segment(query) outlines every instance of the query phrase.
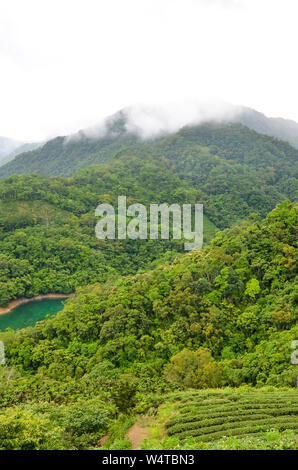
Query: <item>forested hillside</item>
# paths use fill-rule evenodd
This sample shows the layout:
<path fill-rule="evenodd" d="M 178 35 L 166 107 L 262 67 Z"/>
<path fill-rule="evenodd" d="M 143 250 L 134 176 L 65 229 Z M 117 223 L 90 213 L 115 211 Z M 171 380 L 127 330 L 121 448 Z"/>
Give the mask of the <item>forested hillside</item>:
<path fill-rule="evenodd" d="M 20 156 L 23 171 L 28 172 L 24 160 L 34 161 L 34 174 L 8 176 L 0 181 L 0 305 L 4 306 L 13 299 L 57 292 L 66 294 L 76 291 L 59 314 L 24 330 L 0 332 L 0 340 L 4 341 L 6 364 L 0 366 L 0 449 L 86 449 L 105 445 L 100 439 L 108 433 L 107 449 L 124 449 L 133 445 L 126 434 L 139 415 L 154 417 L 156 427 L 162 426 L 158 444 L 162 448 L 203 448 L 221 448 L 225 445 L 260 448 L 294 448 L 296 410 L 289 405 L 296 399 L 291 391 L 275 391 L 265 400 L 262 392 L 255 398 L 253 387 L 293 387 L 297 380 L 296 366 L 290 363 L 292 341 L 297 339 L 297 201 L 297 172 L 297 151 L 288 144 L 256 133 L 241 125 L 209 125 L 185 128 L 173 135 L 146 142 L 115 128 L 118 135 L 101 140 L 83 139 L 66 144 L 61 138 L 52 141 L 39 150 Z M 129 203 L 140 202 L 148 207 L 152 203 L 202 203 L 204 207 L 204 249 L 184 254 L 184 240 L 98 240 L 95 236 L 95 209 L 99 203 L 111 203 L 116 209 L 118 195 L 126 195 Z M 276 442 L 268 444 L 266 434 L 272 428 L 277 434 Z M 227 445 L 224 436 L 230 434 L 244 439 Z M 269 400 L 281 403 L 272 414 L 268 406 Z M 181 413 L 179 402 L 184 399 L 191 409 Z M 254 444 L 248 444 L 245 432 L 256 434 Z M 206 415 L 205 399 L 215 404 Z M 144 448 L 154 448 L 155 440 L 144 443 Z M 240 407 L 234 419 L 226 413 Z M 228 403 L 219 410 L 217 398 Z M 211 434 L 219 442 L 212 443 L 206 434 Z M 230 388 L 242 387 L 237 396 Z"/>
<path fill-rule="evenodd" d="M 293 386 L 297 373 L 294 365 L 290 364 L 291 343 L 297 336 L 297 207 L 286 201 L 270 213 L 264 221 L 246 222 L 239 226 L 219 233 L 208 247 L 201 251 L 191 252 L 145 273 L 114 279 L 79 290 L 76 296 L 68 300 L 63 311 L 33 327 L 0 335 L 5 342 L 7 366 L 1 368 L 0 403 L 7 408 L 0 412 L 0 422 L 4 423 L 2 445 L 43 447 L 43 445 L 61 448 L 85 448 L 96 443 L 96 439 L 107 432 L 120 432 L 135 415 L 164 402 L 163 393 L 181 389 L 249 385 Z M 287 429 L 288 418 L 277 418 L 278 429 Z M 275 422 L 266 412 L 260 424 Z M 14 428 L 16 412 L 19 417 L 19 429 Z M 13 442 L 15 434 L 19 436 L 19 445 Z M 9 428 L 16 430 L 12 436 L 7 434 Z M 173 419 L 168 428 L 174 433 Z M 183 429 L 197 429 L 183 424 Z M 44 429 L 53 429 L 46 435 Z M 9 406 L 18 405 L 18 409 Z"/>
<path fill-rule="evenodd" d="M 262 113 L 250 108 L 243 107 L 235 118 L 234 120 L 242 124 L 259 133 L 268 135 L 288 142 L 297 149 L 298 147 L 298 123 L 292 120 L 275 117 L 268 117 Z"/>
<path fill-rule="evenodd" d="M 12 161 L 0 168 L 0 178 L 17 173 L 21 174 L 34 172 L 41 174 L 60 176 L 71 176 L 80 168 L 93 164 L 106 162 L 117 156 L 117 152 L 128 151 L 132 155 L 149 150 L 153 156 L 160 155 L 167 157 L 183 158 L 184 152 L 191 153 L 196 152 L 198 146 L 209 146 L 212 154 L 216 155 L 227 161 L 231 160 L 236 164 L 241 164 L 250 167 L 264 168 L 269 167 L 279 170 L 283 165 L 287 167 L 282 175 L 278 172 L 277 177 L 288 175 L 287 171 L 290 165 L 297 161 L 298 151 L 285 142 L 255 132 L 240 124 L 235 123 L 207 124 L 191 127 L 186 127 L 176 133 L 153 139 L 143 140 L 136 134 L 127 132 L 125 128 L 125 120 L 121 113 L 117 120 L 111 122 L 107 128 L 105 136 L 89 138 L 82 133 L 70 139 L 59 137 L 50 141 L 36 150 L 19 155 Z"/>
<path fill-rule="evenodd" d="M 297 207 L 285 202 L 268 215 L 263 222 L 245 223 L 241 226 L 218 234 L 209 247 L 202 251 L 194 251 L 176 259 L 173 264 L 166 264 L 145 273 L 109 281 L 107 285 L 101 283 L 80 291 L 76 297 L 69 300 L 63 312 L 36 327 L 13 334 L 7 346 L 7 356 L 11 364 L 20 365 L 26 370 L 36 371 L 41 367 L 46 375 L 58 378 L 83 374 L 102 360 L 109 360 L 116 368 L 140 368 L 140 373 L 159 374 L 163 365 L 185 348 L 195 351 L 206 347 L 215 359 L 231 359 L 250 353 L 250 362 L 230 362 L 236 372 L 225 378 L 229 383 L 246 382 L 254 384 L 282 383 L 290 385 L 292 380 L 288 356 L 290 345 L 288 330 L 294 327 L 297 321 Z M 208 381 L 208 372 L 200 378 L 179 369 L 177 357 L 167 371 L 169 377 L 178 382 L 195 386 L 206 380 L 206 385 L 220 384 L 226 380 L 211 369 L 209 374 L 215 373 L 215 383 Z M 264 341 L 274 334 L 275 342 L 288 343 L 277 364 L 272 360 L 270 344 Z M 59 350 L 56 362 L 52 356 L 50 350 Z M 263 362 L 266 356 L 272 367 Z M 196 364 L 195 355 L 189 362 Z M 86 344 L 92 344 L 92 354 Z M 256 360 L 261 354 L 263 361 Z"/>
<path fill-rule="evenodd" d="M 28 297 L 55 292 L 64 293 L 73 292 L 77 287 L 105 280 L 112 275 L 134 274 L 141 269 L 148 269 L 155 263 L 174 258 L 180 252 L 184 251 L 184 240 L 98 240 L 95 236 L 95 209 L 100 202 L 112 203 L 117 208 L 117 195 L 127 195 L 128 203 L 141 202 L 147 206 L 151 203 L 197 203 L 200 198 L 200 193 L 169 170 L 165 164 L 159 164 L 155 161 L 126 157 L 107 166 L 98 166 L 83 170 L 73 178 L 57 178 L 34 175 L 10 177 L 0 183 L 0 305 L 4 306 L 10 300 L 24 296 Z M 205 216 L 204 221 L 204 242 L 210 241 L 215 234 L 216 226 Z"/>
<path fill-rule="evenodd" d="M 0 136 L 0 165 L 4 163 L 5 158 L 15 150 L 21 145 L 22 145 L 22 142 Z"/>
<path fill-rule="evenodd" d="M 129 203 L 138 202 L 148 205 L 152 203 L 203 203 L 205 216 L 205 242 L 210 241 L 215 232 L 215 227 L 222 229 L 236 224 L 253 213 L 253 217 L 263 216 L 277 204 L 287 198 L 295 200 L 297 181 L 295 174 L 297 151 L 284 143 L 276 143 L 269 138 L 257 134 L 241 126 L 202 126 L 198 128 L 185 129 L 176 135 L 165 138 L 151 144 L 145 142 L 140 146 L 123 146 L 109 163 L 89 166 L 68 178 L 37 175 L 11 176 L 0 182 L 0 257 L 1 261 L 0 304 L 5 305 L 10 300 L 23 296 L 29 297 L 53 292 L 70 293 L 77 287 L 104 280 L 111 274 L 134 274 L 140 269 L 147 269 L 151 263 L 174 257 L 183 250 L 183 241 L 156 242 L 152 241 L 100 241 L 95 238 L 94 229 L 96 221 L 94 213 L 97 204 L 105 202 L 112 203 L 116 208 L 118 195 L 127 195 Z"/>

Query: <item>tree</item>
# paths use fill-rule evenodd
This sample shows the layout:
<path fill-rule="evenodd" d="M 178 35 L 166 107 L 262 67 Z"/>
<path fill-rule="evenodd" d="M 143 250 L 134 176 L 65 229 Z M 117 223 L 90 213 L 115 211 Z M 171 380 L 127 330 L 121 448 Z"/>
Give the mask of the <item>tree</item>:
<path fill-rule="evenodd" d="M 251 278 L 246 284 L 245 295 L 246 295 L 251 299 L 253 300 L 259 294 L 261 290 L 259 282 L 256 278 Z"/>
<path fill-rule="evenodd" d="M 185 387 L 197 388 L 216 387 L 223 384 L 221 368 L 216 363 L 212 357 L 210 351 L 205 348 L 201 347 L 196 351 L 192 351 L 185 349 L 171 358 L 170 362 L 165 369 L 165 377 L 169 380 Z"/>

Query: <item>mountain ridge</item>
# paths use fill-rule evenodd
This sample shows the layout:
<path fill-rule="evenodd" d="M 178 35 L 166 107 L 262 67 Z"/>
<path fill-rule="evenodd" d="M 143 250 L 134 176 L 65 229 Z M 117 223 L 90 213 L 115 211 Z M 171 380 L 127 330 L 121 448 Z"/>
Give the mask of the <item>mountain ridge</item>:
<path fill-rule="evenodd" d="M 172 132 L 166 130 L 168 116 L 159 118 L 158 125 L 164 125 L 165 129 L 146 138 L 142 137 L 141 131 L 137 127 L 137 122 L 135 123 L 129 118 L 130 108 L 125 108 L 105 119 L 100 125 L 89 128 L 68 136 L 59 136 L 46 142 L 36 149 L 32 148 L 26 148 L 26 152 L 20 153 L 11 161 L 6 163 L 0 167 L 0 179 L 15 173 L 20 174 L 33 172 L 44 174 L 70 176 L 78 169 L 92 164 L 105 163 L 123 146 L 132 145 L 144 146 L 148 143 L 152 144 L 175 135 L 184 129 L 197 128 L 208 125 L 230 126 L 240 124 L 260 134 L 268 135 L 272 138 L 287 142 L 298 150 L 298 124 L 294 121 L 278 118 L 269 118 L 262 113 L 246 107 L 233 107 L 228 119 L 208 120 L 197 124 L 191 123 L 181 127 Z M 143 114 L 147 115 L 151 116 L 145 110 Z M 39 145 L 37 144 L 25 144 L 29 145 Z"/>
<path fill-rule="evenodd" d="M 12 139 L 2 136 L 0 136 L 0 165 L 6 157 L 15 150 L 21 145 L 24 143 L 13 139 Z"/>

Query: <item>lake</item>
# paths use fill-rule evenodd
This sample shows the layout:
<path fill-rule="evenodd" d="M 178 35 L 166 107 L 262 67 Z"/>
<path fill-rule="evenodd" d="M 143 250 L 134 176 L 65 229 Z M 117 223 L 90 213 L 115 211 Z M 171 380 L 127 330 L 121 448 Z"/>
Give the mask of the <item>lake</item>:
<path fill-rule="evenodd" d="M 11 328 L 15 330 L 23 328 L 30 326 L 34 326 L 36 322 L 43 320 L 47 314 L 54 315 L 63 309 L 63 302 L 67 299 L 63 299 L 45 299 L 36 301 L 32 301 L 18 306 L 8 313 L 0 315 L 0 331 L 5 331 L 6 328 Z"/>

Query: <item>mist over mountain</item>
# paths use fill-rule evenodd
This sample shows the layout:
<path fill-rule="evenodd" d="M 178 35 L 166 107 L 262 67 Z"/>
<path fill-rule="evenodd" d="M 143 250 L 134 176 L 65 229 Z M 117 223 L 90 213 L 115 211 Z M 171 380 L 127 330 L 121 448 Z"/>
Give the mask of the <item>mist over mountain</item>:
<path fill-rule="evenodd" d="M 197 102 L 189 101 L 187 102 L 167 103 L 151 106 L 140 104 L 124 108 L 113 115 L 106 118 L 94 126 L 80 131 L 66 138 L 67 142 L 85 137 L 97 138 L 101 138 L 107 135 L 117 135 L 125 133 L 136 135 L 143 140 L 148 140 L 168 135 L 177 132 L 185 126 L 196 126 L 208 122 L 232 122 L 238 114 L 242 113 L 243 108 L 222 102 Z"/>
<path fill-rule="evenodd" d="M 137 135 L 144 140 L 160 137 L 177 132 L 185 126 L 197 126 L 208 122 L 227 123 L 240 123 L 257 132 L 265 134 L 288 142 L 298 149 L 298 123 L 288 119 L 269 117 L 262 113 L 253 109 L 243 106 L 238 106 L 222 102 L 202 102 L 200 103 L 190 102 L 184 103 L 172 103 L 156 106 L 137 105 L 125 108 L 106 118 L 94 126 L 80 131 L 70 136 L 66 137 L 66 142 L 77 140 L 85 137 L 89 138 L 102 138 L 107 135 L 113 136 L 125 133 L 129 133 Z"/>
<path fill-rule="evenodd" d="M 15 140 L 0 136 L 0 164 L 4 159 L 4 158 L 8 156 L 10 154 L 17 148 L 23 143 Z"/>
<path fill-rule="evenodd" d="M 291 343 L 297 337 L 296 274 L 297 204 L 289 202 L 298 200 L 298 149 L 287 142 L 265 134 L 274 133 L 295 138 L 295 125 L 269 118 L 252 110 L 241 108 L 238 113 L 200 115 L 190 108 L 183 116 L 158 109 L 154 111 L 134 108 L 120 111 L 93 128 L 81 131 L 71 136 L 52 139 L 39 148 L 19 155 L 0 169 L 0 251 L 2 275 L 0 279 L 0 306 L 5 307 L 14 299 L 54 293 L 75 294 L 56 317 L 49 317 L 32 328 L 0 333 L 6 348 L 5 385 L 11 370 L 18 370 L 17 380 L 0 389 L 0 400 L 4 401 L 7 419 L 16 420 L 11 410 L 37 409 L 50 398 L 51 402 L 44 411 L 53 410 L 52 426 L 59 430 L 56 407 L 64 413 L 75 389 L 80 417 L 86 408 L 91 417 L 105 406 L 111 414 L 114 396 L 128 385 L 122 377 L 133 377 L 134 391 L 145 403 L 133 401 L 134 410 L 148 410 L 148 393 L 160 393 L 160 403 L 166 403 L 165 392 L 190 388 L 213 388 L 248 386 L 292 387 L 296 382 L 296 372 L 289 360 Z M 183 254 L 183 240 L 98 240 L 94 235 L 95 220 L 94 209 L 100 200 L 116 206 L 119 193 L 129 195 L 130 200 L 148 206 L 152 203 L 202 203 L 204 207 L 204 250 Z M 280 407 L 281 427 L 298 427 L 291 407 L 289 412 Z M 182 359 L 189 373 L 184 380 L 174 372 Z M 202 369 L 189 369 L 203 354 L 208 362 Z M 82 448 L 82 441 L 63 441 L 63 448 Z M 85 446 L 94 445 L 99 436 L 87 432 Z M 252 388 L 251 397 L 259 417 L 259 404 L 255 405 L 256 391 Z M 120 401 L 114 403 L 127 413 L 127 404 Z M 188 436 L 198 435 L 186 422 Z M 108 423 L 101 433 L 112 434 Z M 226 436 L 228 431 L 221 429 L 217 437 Z M 274 423 L 279 423 L 280 416 L 274 416 Z M 26 414 L 24 421 L 32 423 Z M 53 405 L 53 396 L 59 404 Z"/>
<path fill-rule="evenodd" d="M 88 165 L 105 163 L 112 159 L 116 153 L 129 146 L 130 152 L 140 151 L 150 144 L 153 152 L 162 151 L 161 147 L 168 138 L 171 142 L 171 137 L 175 135 L 180 139 L 186 129 L 194 129 L 197 136 L 195 143 L 199 145 L 211 145 L 213 138 L 206 140 L 203 136 L 207 128 L 218 133 L 218 128 L 226 129 L 227 135 L 241 125 L 260 134 L 264 134 L 280 140 L 286 141 L 294 147 L 298 149 L 298 126 L 296 122 L 280 118 L 270 118 L 259 112 L 249 108 L 222 103 L 190 103 L 172 104 L 157 106 L 148 106 L 138 105 L 125 108 L 103 120 L 94 126 L 65 137 L 57 137 L 44 144 L 24 144 L 16 147 L 6 158 L 12 160 L 7 163 L 2 160 L 2 165 L 0 169 L 0 178 L 15 174 L 24 174 L 33 172 L 52 175 L 70 176 L 79 169 Z M 255 140 L 261 141 L 255 134 L 249 134 L 243 129 L 244 140 L 248 138 L 247 145 L 252 147 Z M 265 144 L 284 148 L 283 144 L 274 139 L 271 141 L 267 140 Z M 238 153 L 244 152 L 240 144 Z M 184 137 L 184 149 L 188 144 Z M 229 147 L 228 138 L 224 145 Z M 239 139 L 241 133 L 237 131 Z M 284 151 L 278 149 L 276 153 Z"/>
<path fill-rule="evenodd" d="M 275 117 L 269 117 L 253 109 L 247 108 L 244 107 L 235 117 L 235 121 L 241 123 L 249 128 L 254 130 L 259 133 L 265 134 L 282 140 L 287 141 L 296 148 L 298 148 L 298 123 L 292 120 Z"/>
<path fill-rule="evenodd" d="M 38 148 L 43 144 L 37 142 L 29 143 L 25 143 L 3 137 L 0 137 L 0 165 L 4 165 L 14 159 L 18 155 Z"/>

